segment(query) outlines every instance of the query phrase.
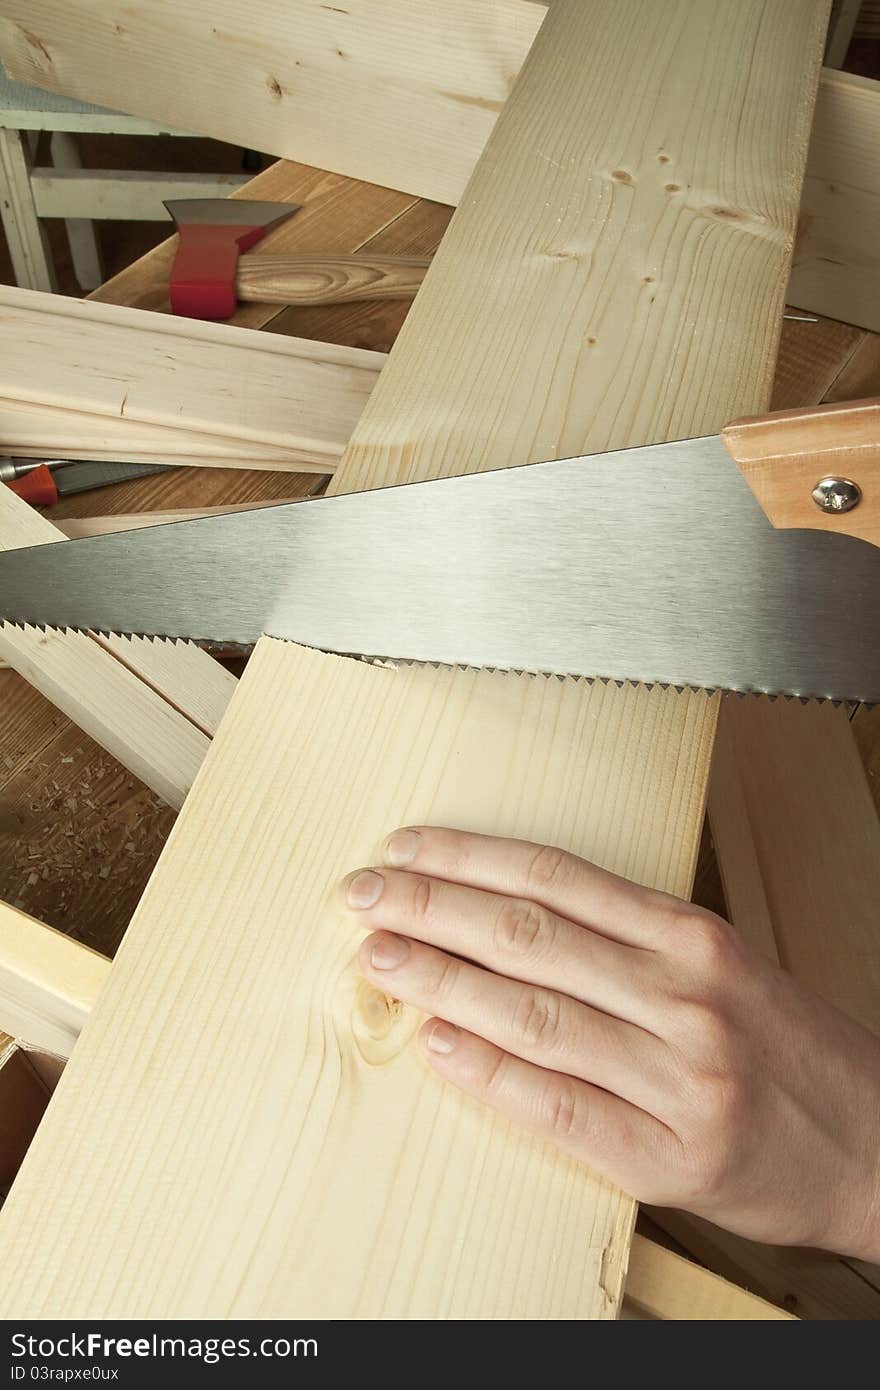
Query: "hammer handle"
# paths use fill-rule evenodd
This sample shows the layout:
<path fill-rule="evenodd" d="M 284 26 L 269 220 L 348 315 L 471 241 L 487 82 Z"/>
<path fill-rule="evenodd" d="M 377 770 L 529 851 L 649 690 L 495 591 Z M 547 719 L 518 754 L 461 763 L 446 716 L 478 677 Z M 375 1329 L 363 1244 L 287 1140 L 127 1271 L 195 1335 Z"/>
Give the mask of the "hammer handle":
<path fill-rule="evenodd" d="M 412 297 L 420 286 L 430 262 L 430 258 L 397 256 L 283 256 L 266 254 L 245 256 L 239 261 L 236 273 L 236 291 L 240 301 L 297 305 L 332 304 L 367 300 L 400 299 Z"/>

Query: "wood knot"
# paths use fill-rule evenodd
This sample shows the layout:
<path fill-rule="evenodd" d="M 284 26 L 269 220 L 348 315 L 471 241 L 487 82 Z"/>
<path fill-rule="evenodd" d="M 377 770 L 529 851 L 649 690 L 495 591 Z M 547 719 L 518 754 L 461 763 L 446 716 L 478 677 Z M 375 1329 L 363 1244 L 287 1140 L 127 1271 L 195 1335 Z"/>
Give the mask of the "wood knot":
<path fill-rule="evenodd" d="M 418 1019 L 414 1011 L 406 1011 L 400 1001 L 386 994 L 364 980 L 359 980 L 355 990 L 352 1018 L 352 1034 L 362 1058 L 370 1065 L 381 1065 L 398 1056 L 410 1040 L 418 1025 Z"/>

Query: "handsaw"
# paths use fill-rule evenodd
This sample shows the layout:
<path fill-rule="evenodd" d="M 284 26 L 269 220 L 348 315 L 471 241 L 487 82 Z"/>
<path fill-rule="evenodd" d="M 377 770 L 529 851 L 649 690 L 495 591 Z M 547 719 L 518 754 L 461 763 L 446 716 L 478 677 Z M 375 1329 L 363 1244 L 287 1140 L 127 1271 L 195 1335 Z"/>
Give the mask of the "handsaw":
<path fill-rule="evenodd" d="M 0 617 L 14 623 L 247 645 L 264 633 L 343 654 L 841 700 L 880 702 L 880 399 L 745 419 L 712 436 L 312 500 L 5 553 L 0 558 Z"/>

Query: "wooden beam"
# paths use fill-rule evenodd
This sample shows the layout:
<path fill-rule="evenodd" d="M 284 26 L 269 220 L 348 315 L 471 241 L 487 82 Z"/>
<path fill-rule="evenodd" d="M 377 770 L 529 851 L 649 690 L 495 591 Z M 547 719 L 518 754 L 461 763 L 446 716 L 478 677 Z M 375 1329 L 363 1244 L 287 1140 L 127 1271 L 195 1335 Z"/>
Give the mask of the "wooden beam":
<path fill-rule="evenodd" d="M 799 230 L 789 287 L 789 299 L 804 309 L 876 331 L 880 330 L 880 241 L 876 232 L 880 222 L 880 81 L 826 69 L 820 86 L 803 194 Z"/>
<path fill-rule="evenodd" d="M 0 286 L 0 394 L 1 398 L 150 424 L 205 432 L 235 441 L 253 441 L 287 451 L 289 470 L 313 468 L 324 473 L 342 452 L 375 383 L 384 357 L 369 351 L 245 331 L 229 325 L 203 322 Z"/>
<path fill-rule="evenodd" d="M 110 972 L 110 962 L 103 956 L 0 901 L 0 1028 L 26 1046 L 67 1058 Z"/>
<path fill-rule="evenodd" d="M 415 1020 L 358 983 L 351 940 L 330 904 L 337 874 L 376 853 L 378 838 L 402 817 L 442 819 L 563 843 L 644 881 L 685 893 L 692 873 L 716 704 L 704 696 L 480 673 L 376 668 L 262 640 L 166 851 L 0 1221 L 2 1307 L 35 1313 L 381 1316 L 613 1316 L 618 1307 L 634 1206 L 627 1198 L 430 1077 L 408 1041 Z M 826 6 L 681 5 L 671 17 L 635 0 L 613 5 L 556 4 L 408 319 L 343 465 L 339 487 L 520 463 L 531 457 L 694 432 L 766 403 L 809 114 L 803 95 L 816 68 Z M 711 191 L 695 222 L 681 213 L 667 184 L 686 178 Z M 233 1023 L 240 1045 L 232 1076 L 217 1045 Z M 57 1200 L 48 1237 L 44 1179 L 55 1168 Z M 153 1141 L 136 1154 L 125 1137 L 148 1122 Z M 91 1231 L 87 1249 L 63 1218 L 62 1208 Z M 73 1149 L 59 1186 L 52 1154 Z M 108 1163 L 113 1164 L 116 1202 L 104 1201 Z"/>

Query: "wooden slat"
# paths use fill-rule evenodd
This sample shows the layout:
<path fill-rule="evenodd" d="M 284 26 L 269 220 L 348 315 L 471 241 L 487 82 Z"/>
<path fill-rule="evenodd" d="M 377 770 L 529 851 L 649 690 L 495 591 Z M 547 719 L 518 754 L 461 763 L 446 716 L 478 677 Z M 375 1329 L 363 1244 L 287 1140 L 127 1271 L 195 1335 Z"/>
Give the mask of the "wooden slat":
<path fill-rule="evenodd" d="M 110 971 L 110 962 L 104 957 L 0 901 L 0 1028 L 23 1044 L 64 1058 L 68 1057 Z"/>
<path fill-rule="evenodd" d="M 877 331 L 880 322 L 880 82 L 849 73 L 826 71 L 820 86 L 803 194 L 798 238 L 788 293 L 792 302 L 820 314 Z"/>
<path fill-rule="evenodd" d="M 692 873 L 716 704 L 703 696 L 478 673 L 370 668 L 265 639 L 258 647 L 63 1081 L 2 1217 L 2 1306 L 24 1313 L 240 1314 L 613 1316 L 618 1305 L 633 1211 L 630 1200 L 430 1078 L 407 1041 L 415 1022 L 360 985 L 330 896 L 337 873 L 376 853 L 377 839 L 399 819 L 418 816 L 555 840 L 644 881 L 686 893 Z M 766 403 L 809 115 L 804 94 L 816 69 L 825 5 L 679 4 L 673 15 L 634 1 L 614 5 L 562 2 L 555 6 L 403 330 L 342 469 L 341 487 L 523 462 L 531 456 L 694 432 Z M 59 1145 L 69 1156 L 47 1239 L 44 1178 Z M 672 202 L 675 178 L 713 191 L 694 221 Z M 222 1064 L 219 1040 L 233 1026 L 240 1041 L 234 1072 Z M 133 1154 L 127 1136 L 149 1123 L 152 1142 Z M 114 1166 L 114 1204 L 104 1201 L 109 1164 Z"/>
<path fill-rule="evenodd" d="M 150 424 L 169 425 L 243 441 L 251 440 L 287 450 L 289 469 L 316 467 L 321 472 L 341 453 L 375 383 L 384 359 L 373 352 L 245 331 L 229 325 L 196 321 L 8 287 L 0 287 L 0 395 L 5 399 L 35 403 Z"/>
<path fill-rule="evenodd" d="M 794 1320 L 792 1315 L 638 1234 L 633 1239 L 626 1285 L 626 1297 L 639 1309 L 653 1318 L 665 1320 Z"/>
<path fill-rule="evenodd" d="M 880 1293 L 845 1261 L 828 1252 L 768 1245 L 746 1240 L 689 1214 L 651 1208 L 650 1214 L 654 1221 L 683 1245 L 696 1258 L 706 1263 L 719 1274 L 800 1318 L 808 1320 L 877 1320 L 880 1316 Z"/>

